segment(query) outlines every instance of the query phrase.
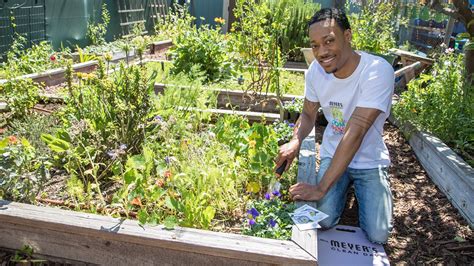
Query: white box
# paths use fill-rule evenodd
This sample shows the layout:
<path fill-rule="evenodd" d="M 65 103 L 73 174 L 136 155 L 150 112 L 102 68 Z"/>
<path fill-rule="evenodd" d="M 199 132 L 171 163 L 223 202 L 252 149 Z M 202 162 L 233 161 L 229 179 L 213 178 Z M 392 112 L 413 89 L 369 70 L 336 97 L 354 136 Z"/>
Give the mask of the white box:
<path fill-rule="evenodd" d="M 329 230 L 318 230 L 318 264 L 323 266 L 330 265 L 390 265 L 388 258 L 382 245 L 372 243 L 367 239 L 365 234 L 359 227 L 339 225 Z"/>

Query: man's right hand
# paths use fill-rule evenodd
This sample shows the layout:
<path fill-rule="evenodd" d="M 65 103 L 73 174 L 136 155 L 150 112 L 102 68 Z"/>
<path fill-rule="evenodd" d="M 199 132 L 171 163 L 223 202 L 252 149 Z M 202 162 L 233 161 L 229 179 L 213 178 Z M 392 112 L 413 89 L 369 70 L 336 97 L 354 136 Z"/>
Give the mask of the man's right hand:
<path fill-rule="evenodd" d="M 291 141 L 281 146 L 279 150 L 279 153 L 276 159 L 276 164 L 274 170 L 275 170 L 279 167 L 286 161 L 287 161 L 287 165 L 286 166 L 285 171 L 289 169 L 291 165 L 291 164 L 298 154 L 300 147 L 300 142 L 297 138 L 293 138 Z"/>

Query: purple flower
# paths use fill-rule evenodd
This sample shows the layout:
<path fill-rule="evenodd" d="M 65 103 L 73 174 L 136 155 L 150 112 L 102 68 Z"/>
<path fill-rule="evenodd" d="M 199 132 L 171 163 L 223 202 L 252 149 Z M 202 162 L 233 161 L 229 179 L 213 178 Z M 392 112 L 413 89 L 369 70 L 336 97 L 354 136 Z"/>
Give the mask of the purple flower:
<path fill-rule="evenodd" d="M 270 200 L 271 197 L 269 193 L 266 193 L 265 195 L 265 199 L 268 200 Z"/>
<path fill-rule="evenodd" d="M 170 163 L 170 159 L 167 155 L 164 159 L 167 165 L 171 164 Z"/>
<path fill-rule="evenodd" d="M 250 219 L 248 222 L 250 226 L 256 225 L 254 224 L 256 223 L 254 219 Z"/>
<path fill-rule="evenodd" d="M 251 214 L 253 218 L 257 217 L 261 214 L 254 208 L 252 208 L 246 212 L 250 214 Z"/>
<path fill-rule="evenodd" d="M 112 159 L 116 159 L 118 157 L 118 153 L 114 150 L 111 150 L 107 152 L 107 155 Z"/>
<path fill-rule="evenodd" d="M 125 151 L 127 149 L 127 145 L 125 144 L 121 144 L 119 147 L 119 149 Z"/>
<path fill-rule="evenodd" d="M 293 128 L 295 125 L 294 123 L 289 123 L 289 125 L 288 123 L 289 127 Z"/>
<path fill-rule="evenodd" d="M 272 228 L 276 226 L 275 225 L 278 223 L 276 221 L 271 218 L 268 223 Z"/>
<path fill-rule="evenodd" d="M 158 115 L 154 117 L 154 119 L 159 121 L 163 121 L 163 118 L 159 115 Z"/>
<path fill-rule="evenodd" d="M 273 195 L 277 197 L 280 197 L 281 195 L 281 193 L 277 190 L 276 190 L 272 192 Z"/>

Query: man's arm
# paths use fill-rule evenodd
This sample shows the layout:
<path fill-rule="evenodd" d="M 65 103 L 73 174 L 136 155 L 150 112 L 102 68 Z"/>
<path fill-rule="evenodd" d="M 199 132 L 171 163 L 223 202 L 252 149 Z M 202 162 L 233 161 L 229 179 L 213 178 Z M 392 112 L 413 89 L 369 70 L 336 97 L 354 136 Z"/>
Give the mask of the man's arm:
<path fill-rule="evenodd" d="M 357 107 L 354 111 L 346 126 L 345 132 L 339 144 L 338 145 L 333 158 L 329 167 L 326 171 L 320 183 L 314 186 L 306 183 L 298 183 L 292 186 L 289 191 L 294 200 L 300 200 L 313 201 L 321 199 L 344 172 L 360 147 L 365 135 L 381 112 L 380 110 L 372 108 L 367 108 Z"/>
<path fill-rule="evenodd" d="M 300 115 L 299 124 L 293 135 L 291 141 L 281 146 L 278 156 L 276 160 L 276 163 L 275 170 L 287 160 L 287 165 L 285 170 L 289 169 L 291 164 L 298 153 L 302 142 L 309 134 L 314 126 L 318 110 L 320 106 L 320 102 L 312 102 L 306 99 L 304 99 L 302 114 Z"/>

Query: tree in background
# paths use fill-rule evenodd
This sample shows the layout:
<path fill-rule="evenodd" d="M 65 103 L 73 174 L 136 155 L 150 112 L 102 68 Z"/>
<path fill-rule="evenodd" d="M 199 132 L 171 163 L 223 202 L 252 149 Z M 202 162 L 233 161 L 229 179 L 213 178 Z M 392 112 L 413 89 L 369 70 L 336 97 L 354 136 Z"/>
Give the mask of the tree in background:
<path fill-rule="evenodd" d="M 469 3 L 468 0 L 451 0 L 452 6 L 441 2 L 441 0 L 421 0 L 422 3 L 439 12 L 447 15 L 456 19 L 464 24 L 466 28 L 469 39 L 469 43 L 465 45 L 464 49 L 465 53 L 465 67 L 466 75 L 471 85 L 471 92 L 473 87 L 474 79 L 474 75 L 473 77 L 474 69 L 474 17 L 473 13 L 469 7 Z"/>

